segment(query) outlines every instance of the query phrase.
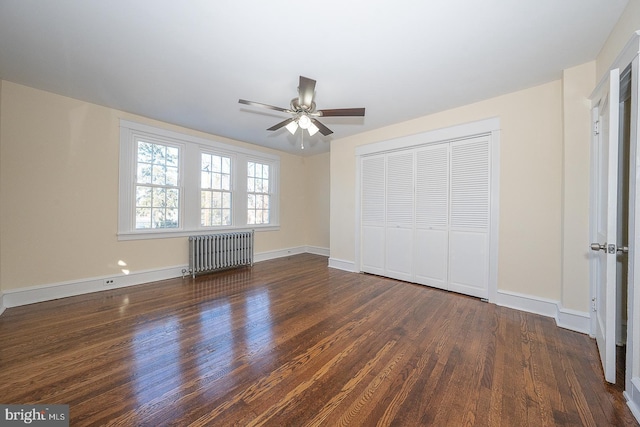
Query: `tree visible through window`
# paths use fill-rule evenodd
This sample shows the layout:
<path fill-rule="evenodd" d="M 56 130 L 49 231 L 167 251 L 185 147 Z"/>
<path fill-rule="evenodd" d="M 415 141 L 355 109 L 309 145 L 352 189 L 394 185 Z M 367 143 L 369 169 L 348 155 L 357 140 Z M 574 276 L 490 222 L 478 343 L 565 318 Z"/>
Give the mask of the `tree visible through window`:
<path fill-rule="evenodd" d="M 247 184 L 248 210 L 247 224 L 270 224 L 270 165 L 254 162 L 248 162 Z"/>
<path fill-rule="evenodd" d="M 137 165 L 135 192 L 136 196 L 135 215 L 135 229 L 174 228 L 179 227 L 180 190 L 178 186 L 179 182 L 179 149 L 176 147 L 137 140 Z"/>
<path fill-rule="evenodd" d="M 231 158 L 212 154 L 202 153 L 201 158 L 201 226 L 212 226 L 231 225 L 232 221 L 231 208 L 232 204 L 231 181 Z"/>

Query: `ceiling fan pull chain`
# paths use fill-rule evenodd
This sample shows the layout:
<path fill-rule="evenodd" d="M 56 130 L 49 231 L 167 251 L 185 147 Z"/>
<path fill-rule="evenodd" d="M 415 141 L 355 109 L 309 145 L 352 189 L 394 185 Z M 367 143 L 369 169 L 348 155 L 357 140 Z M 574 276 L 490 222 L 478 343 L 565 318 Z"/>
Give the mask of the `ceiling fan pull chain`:
<path fill-rule="evenodd" d="M 301 149 L 304 150 L 304 129 L 301 133 Z"/>

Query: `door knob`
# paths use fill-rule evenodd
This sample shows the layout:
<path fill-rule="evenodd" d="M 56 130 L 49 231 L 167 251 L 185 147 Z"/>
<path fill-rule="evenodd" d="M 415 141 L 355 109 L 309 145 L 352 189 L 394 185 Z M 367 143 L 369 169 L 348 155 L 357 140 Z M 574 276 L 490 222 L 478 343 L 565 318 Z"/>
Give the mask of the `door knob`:
<path fill-rule="evenodd" d="M 617 247 L 617 252 L 625 254 L 629 252 L 629 248 L 627 246 Z"/>
<path fill-rule="evenodd" d="M 604 244 L 595 243 L 591 243 L 590 248 L 592 249 L 590 250 L 596 251 L 601 250 L 606 251 L 607 247 L 606 243 Z"/>

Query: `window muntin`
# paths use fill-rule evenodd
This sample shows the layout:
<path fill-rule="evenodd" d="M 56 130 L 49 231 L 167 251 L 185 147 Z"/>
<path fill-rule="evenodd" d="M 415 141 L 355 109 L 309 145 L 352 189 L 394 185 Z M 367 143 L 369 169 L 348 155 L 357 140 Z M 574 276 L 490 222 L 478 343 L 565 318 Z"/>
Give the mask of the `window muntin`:
<path fill-rule="evenodd" d="M 279 226 L 279 174 L 280 160 L 278 155 L 221 142 L 120 119 L 120 153 L 118 223 L 118 240 L 148 239 L 195 235 L 213 230 L 228 230 L 252 228 L 256 230 L 277 230 Z M 269 166 L 267 173 L 258 179 L 258 186 L 268 187 L 268 193 L 257 193 L 254 195 L 267 196 L 254 201 L 259 210 L 261 223 L 249 224 L 247 211 L 248 191 L 248 161 Z M 211 182 L 203 188 L 202 153 L 230 158 L 229 173 L 221 168 L 218 175 L 211 175 Z M 203 190 L 208 193 L 204 195 L 206 208 L 211 210 L 203 216 Z M 207 222 L 211 224 L 219 222 L 225 225 L 204 226 Z M 161 152 L 171 148 L 177 151 Z M 139 142 L 152 144 L 139 146 Z M 226 183 L 228 175 L 229 191 Z"/>
<path fill-rule="evenodd" d="M 179 167 L 180 151 L 178 147 L 138 139 L 136 146 L 135 208 L 135 229 L 155 229 L 176 228 L 180 227 L 180 190 L 179 185 L 180 171 Z"/>
<path fill-rule="evenodd" d="M 247 163 L 247 224 L 255 225 L 258 224 L 270 224 L 270 203 L 271 199 L 270 190 L 270 165 L 251 161 Z"/>
<path fill-rule="evenodd" d="M 232 225 L 232 211 L 231 170 L 232 162 L 230 157 L 206 153 L 201 153 L 201 168 L 200 172 L 201 190 L 201 220 L 200 225 L 206 227 Z"/>

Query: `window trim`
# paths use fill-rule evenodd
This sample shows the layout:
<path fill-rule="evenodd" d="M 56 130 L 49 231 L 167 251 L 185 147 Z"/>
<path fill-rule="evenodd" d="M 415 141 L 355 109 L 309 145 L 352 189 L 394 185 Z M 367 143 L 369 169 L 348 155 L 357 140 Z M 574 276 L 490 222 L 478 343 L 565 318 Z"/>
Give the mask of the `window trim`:
<path fill-rule="evenodd" d="M 267 191 L 260 191 L 262 192 L 254 191 L 250 191 L 247 187 L 247 202 L 250 195 L 252 195 L 257 198 L 267 196 L 269 205 L 268 209 L 261 209 L 255 208 L 251 209 L 255 215 L 259 211 L 263 214 L 266 210 L 269 215 L 269 221 L 271 214 L 271 204 L 273 193 L 273 186 L 272 182 L 271 177 L 272 166 L 267 163 L 249 160 L 247 163 L 253 163 L 254 167 L 259 164 L 261 168 L 265 166 L 268 168 L 268 177 L 266 178 L 267 184 Z M 254 175 L 250 177 L 247 170 L 247 184 L 249 183 L 249 179 L 254 179 L 254 187 L 255 185 L 256 179 L 264 180 L 264 177 L 258 177 L 254 172 Z M 250 211 L 249 206 L 247 206 L 247 224 Z M 265 224 L 261 222 L 259 223 L 250 223 L 253 225 Z"/>
<path fill-rule="evenodd" d="M 219 189 L 215 189 L 211 187 L 202 188 L 202 179 L 200 179 L 199 191 L 200 191 L 200 197 L 202 196 L 202 192 L 206 191 L 212 194 L 212 195 L 217 192 L 222 194 L 227 193 L 230 195 L 231 203 L 230 209 L 231 213 L 231 226 L 234 222 L 234 218 L 233 216 L 235 212 L 234 205 L 236 202 L 234 199 L 234 194 L 236 190 L 235 179 L 236 174 L 235 169 L 237 161 L 236 158 L 228 153 L 224 153 L 220 151 L 206 150 L 200 150 L 200 178 L 202 174 L 202 169 L 201 164 L 203 156 L 214 156 L 229 159 L 230 166 L 229 179 L 229 190 Z M 200 200 L 200 226 L 206 228 L 217 229 L 228 225 L 202 225 L 202 215 L 203 209 L 201 199 Z M 213 207 L 208 209 L 213 210 Z M 211 174 L 216 173 L 212 171 Z"/>
<path fill-rule="evenodd" d="M 279 218 L 280 184 L 279 186 L 280 159 L 278 155 L 241 147 L 126 120 L 120 118 L 119 182 L 118 207 L 118 240 L 131 240 L 180 237 L 213 232 L 250 230 L 261 231 L 276 231 L 280 229 Z M 136 140 L 140 137 L 157 142 L 180 147 L 180 227 L 169 229 L 135 229 L 135 195 L 134 191 L 135 179 Z M 232 158 L 232 226 L 200 226 L 200 165 L 202 153 L 228 156 Z M 271 165 L 273 199 L 271 203 L 270 224 L 247 225 L 247 164 L 248 160 Z"/>

